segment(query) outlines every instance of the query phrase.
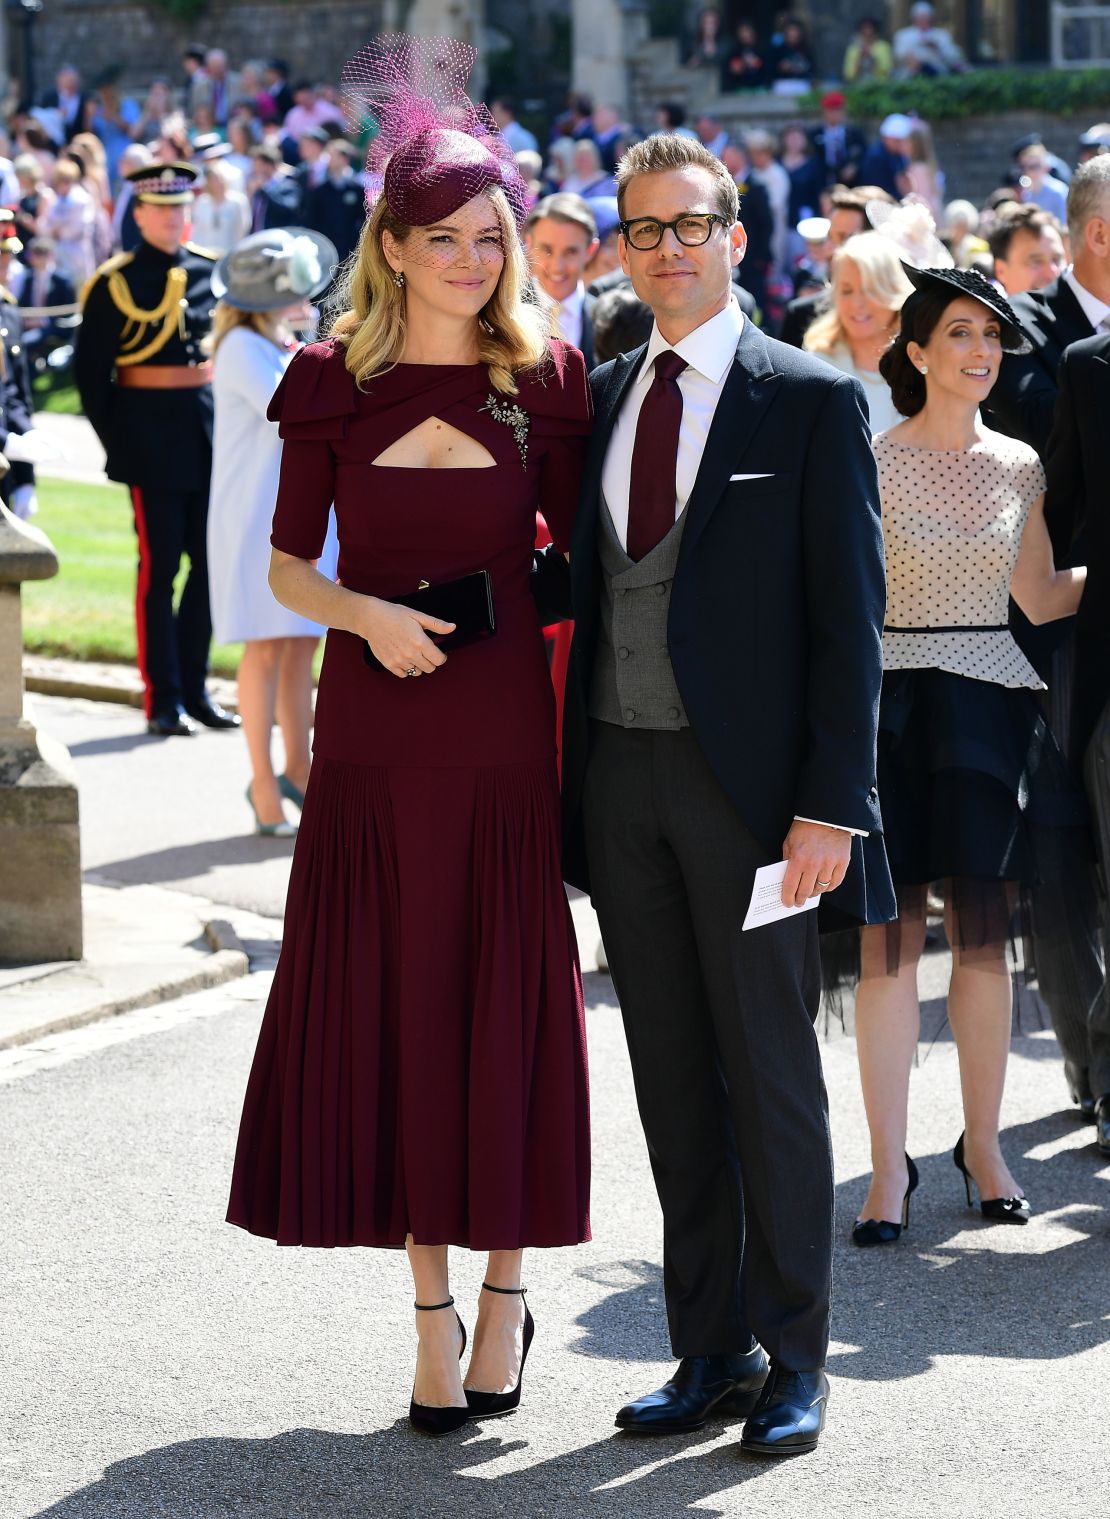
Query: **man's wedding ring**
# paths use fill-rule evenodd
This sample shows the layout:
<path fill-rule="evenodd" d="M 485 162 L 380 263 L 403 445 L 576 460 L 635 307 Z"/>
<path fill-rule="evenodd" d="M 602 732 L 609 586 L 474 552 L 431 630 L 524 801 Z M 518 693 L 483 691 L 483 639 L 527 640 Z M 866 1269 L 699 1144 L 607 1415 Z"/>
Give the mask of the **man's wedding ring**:
<path fill-rule="evenodd" d="M 817 888 L 826 889 L 832 885 L 831 881 L 822 881 L 818 880 L 816 883 Z"/>
<path fill-rule="evenodd" d="M 405 676 L 412 677 L 417 675 L 418 671 L 416 666 L 411 666 L 404 671 Z"/>

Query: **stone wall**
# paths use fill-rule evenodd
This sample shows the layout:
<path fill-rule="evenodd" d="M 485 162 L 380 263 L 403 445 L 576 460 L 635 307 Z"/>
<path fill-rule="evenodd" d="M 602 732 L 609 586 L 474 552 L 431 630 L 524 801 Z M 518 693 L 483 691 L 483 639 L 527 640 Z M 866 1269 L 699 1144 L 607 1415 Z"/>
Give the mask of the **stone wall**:
<path fill-rule="evenodd" d="M 74 61 L 88 80 L 115 63 L 124 66 L 124 87 L 139 90 L 158 74 L 179 82 L 179 52 L 194 39 L 226 50 L 233 62 L 270 56 L 286 58 L 294 78 L 301 75 L 323 82 L 337 82 L 344 62 L 356 48 L 382 28 L 386 0 L 329 0 L 326 4 L 288 0 L 257 0 L 253 3 L 213 3 L 196 18 L 183 24 L 160 6 L 129 3 L 124 0 L 52 0 L 34 24 L 37 87 L 48 87 L 59 64 Z M 11 29 L 13 65 L 19 57 L 16 26 Z"/>
<path fill-rule="evenodd" d="M 936 123 L 933 130 L 938 159 L 947 176 L 946 197 L 969 199 L 979 205 L 1001 181 L 1001 176 L 1011 161 L 1011 148 L 1018 139 L 1034 131 L 1040 132 L 1047 147 L 1068 163 L 1074 164 L 1077 156 L 1077 138 L 1095 121 L 1097 113 L 1093 109 L 1080 117 L 1029 111 L 943 120 Z"/>

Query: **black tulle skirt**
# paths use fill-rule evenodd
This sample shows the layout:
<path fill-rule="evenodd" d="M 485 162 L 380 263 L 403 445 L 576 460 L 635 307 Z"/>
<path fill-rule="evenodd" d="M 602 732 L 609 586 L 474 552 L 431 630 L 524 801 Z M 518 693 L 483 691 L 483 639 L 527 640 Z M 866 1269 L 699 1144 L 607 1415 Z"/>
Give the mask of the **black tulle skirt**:
<path fill-rule="evenodd" d="M 888 671 L 883 678 L 879 722 L 877 779 L 885 838 L 900 917 L 886 927 L 888 973 L 895 974 L 910 943 L 920 946 L 920 932 L 908 932 L 926 916 L 930 887 L 944 900 L 947 935 L 963 957 L 999 958 L 1010 944 L 1027 978 L 1035 975 L 1034 928 L 1039 896 L 1049 889 L 1067 911 L 1052 915 L 1070 933 L 1095 936 L 1093 856 L 1084 795 L 1048 727 L 1036 694 L 934 669 Z M 855 950 L 844 937 L 826 952 L 826 984 L 835 993 L 858 979 L 858 934 Z"/>

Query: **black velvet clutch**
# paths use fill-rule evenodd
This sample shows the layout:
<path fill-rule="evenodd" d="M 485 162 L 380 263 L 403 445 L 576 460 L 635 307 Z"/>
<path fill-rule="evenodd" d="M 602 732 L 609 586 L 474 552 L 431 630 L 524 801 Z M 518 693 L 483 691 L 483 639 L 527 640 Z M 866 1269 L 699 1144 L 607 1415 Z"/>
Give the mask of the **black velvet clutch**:
<path fill-rule="evenodd" d="M 463 577 L 435 585 L 424 584 L 409 594 L 388 599 L 394 603 L 454 624 L 454 631 L 445 635 L 430 635 L 439 648 L 449 651 L 493 635 L 496 630 L 491 578 L 488 571 L 480 571 Z M 364 661 L 373 669 L 385 669 L 364 639 Z"/>

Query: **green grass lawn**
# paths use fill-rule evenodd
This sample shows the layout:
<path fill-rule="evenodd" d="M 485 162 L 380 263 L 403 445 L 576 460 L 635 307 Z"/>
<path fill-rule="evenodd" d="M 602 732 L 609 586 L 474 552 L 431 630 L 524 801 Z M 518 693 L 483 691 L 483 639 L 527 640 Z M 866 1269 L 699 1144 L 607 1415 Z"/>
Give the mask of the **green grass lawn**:
<path fill-rule="evenodd" d="M 35 410 L 74 415 L 82 414 L 81 400 L 74 384 L 70 383 L 58 386 L 52 386 L 42 377 L 37 377 L 32 384 Z"/>
<path fill-rule="evenodd" d="M 39 512 L 34 521 L 50 538 L 59 557 L 59 574 L 52 580 L 23 585 L 24 644 L 29 651 L 81 659 L 133 663 L 136 656 L 134 611 L 137 547 L 128 492 L 123 486 L 79 483 L 43 478 L 38 485 Z M 234 676 L 243 645 L 213 646 L 212 667 L 217 674 Z"/>

